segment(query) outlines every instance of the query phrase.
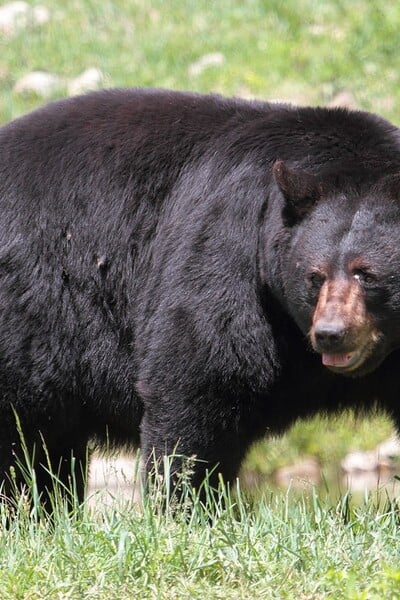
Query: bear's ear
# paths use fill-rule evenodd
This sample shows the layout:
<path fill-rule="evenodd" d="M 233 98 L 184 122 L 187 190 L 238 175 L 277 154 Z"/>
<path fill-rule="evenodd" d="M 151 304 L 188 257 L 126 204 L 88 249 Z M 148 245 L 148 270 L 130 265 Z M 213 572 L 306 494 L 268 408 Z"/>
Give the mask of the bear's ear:
<path fill-rule="evenodd" d="M 292 226 L 299 222 L 309 213 L 316 202 L 320 199 L 322 192 L 321 186 L 316 177 L 313 175 L 304 171 L 296 170 L 289 168 L 283 160 L 277 160 L 274 164 L 272 169 L 275 180 L 283 195 L 286 201 L 283 217 L 288 225 Z"/>

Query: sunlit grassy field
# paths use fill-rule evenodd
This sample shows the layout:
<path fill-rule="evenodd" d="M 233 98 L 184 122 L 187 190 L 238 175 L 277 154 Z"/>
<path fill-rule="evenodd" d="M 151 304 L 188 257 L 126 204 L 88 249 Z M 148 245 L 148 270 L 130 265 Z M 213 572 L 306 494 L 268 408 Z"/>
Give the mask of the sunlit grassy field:
<path fill-rule="evenodd" d="M 368 498 L 355 508 L 346 495 L 334 503 L 331 498 L 321 500 L 316 491 L 304 497 L 290 492 L 266 496 L 255 503 L 242 496 L 239 487 L 230 494 L 223 488 L 203 506 L 183 484 L 183 500 L 177 504 L 173 497 L 167 504 L 160 488 L 140 505 L 122 503 L 118 496 L 108 508 L 102 502 L 101 492 L 90 504 L 75 506 L 71 515 L 59 499 L 55 501 L 55 513 L 52 519 L 42 518 L 37 504 L 30 507 L 20 500 L 15 518 L 10 521 L 4 507 L 0 508 L 0 597 L 5 600 L 24 599 L 86 599 L 129 600 L 133 598 L 148 599 L 278 599 L 282 598 L 364 600 L 397 599 L 400 594 L 400 575 L 398 564 L 399 511 L 397 504 L 382 497 L 378 508 L 375 500 Z"/>
<path fill-rule="evenodd" d="M 0 122 L 5 122 L 67 92 L 68 82 L 92 66 L 102 71 L 102 86 L 154 86 L 286 101 L 311 105 L 343 101 L 353 106 L 379 113 L 400 125 L 400 81 L 399 58 L 400 4 L 394 0 L 327 1 L 307 0 L 180 0 L 69 0 L 28 1 L 33 8 L 45 4 L 50 15 L 47 22 L 37 26 L 31 21 L 12 32 L 0 28 Z M 377 508 L 371 501 L 357 509 L 334 496 L 321 501 L 316 492 L 305 499 L 277 493 L 253 504 L 236 497 L 237 509 L 217 511 L 209 520 L 197 508 L 188 522 L 153 512 L 150 504 L 141 509 L 121 507 L 116 499 L 115 507 L 94 514 L 83 508 L 70 519 L 61 511 L 54 522 L 35 522 L 22 507 L 20 517 L 7 528 L 5 514 L 0 535 L 0 598 L 294 598 L 396 598 L 400 596 L 400 572 L 398 568 L 398 515 L 395 503 Z M 350 449 L 369 449 L 391 434 L 391 424 L 380 416 L 366 421 L 347 415 L 333 422 L 320 419 L 298 425 L 281 440 L 264 442 L 252 450 L 243 471 L 269 477 L 275 468 L 307 455 L 317 456 L 323 466 L 331 467 Z M 15 87 L 19 79 L 32 71 L 45 71 L 59 76 L 59 87 L 46 98 L 32 92 L 18 93 Z"/>
<path fill-rule="evenodd" d="M 57 74 L 66 79 L 77 75 L 88 67 L 98 67 L 105 74 L 105 85 L 122 86 L 158 86 L 272 99 L 281 98 L 300 103 L 329 103 L 339 92 L 350 91 L 359 107 L 377 112 L 397 121 L 400 96 L 398 53 L 398 34 L 400 22 L 400 4 L 394 0 L 389 0 L 383 4 L 377 0 L 357 0 L 350 3 L 343 0 L 329 0 L 322 2 L 315 0 L 223 0 L 219 2 L 207 0 L 151 0 L 69 0 L 50 0 L 46 3 L 40 0 L 28 3 L 34 7 L 45 3 L 51 16 L 46 24 L 21 29 L 17 35 L 0 35 L 1 50 L 0 71 L 1 94 L 0 119 L 4 121 L 41 103 L 39 98 L 17 96 L 11 92 L 18 78 L 30 71 L 42 70 Z M 199 73 L 190 67 L 208 53 L 222 53 L 221 64 L 208 66 Z"/>

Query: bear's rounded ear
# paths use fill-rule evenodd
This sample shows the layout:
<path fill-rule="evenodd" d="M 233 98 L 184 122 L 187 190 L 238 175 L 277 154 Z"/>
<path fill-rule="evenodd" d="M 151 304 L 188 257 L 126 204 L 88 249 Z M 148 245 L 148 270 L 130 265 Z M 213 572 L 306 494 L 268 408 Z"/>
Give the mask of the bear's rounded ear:
<path fill-rule="evenodd" d="M 311 210 L 314 205 L 320 198 L 322 194 L 322 189 L 320 183 L 315 176 L 304 171 L 291 169 L 283 160 L 277 160 L 274 164 L 272 169 L 275 180 L 283 195 L 286 201 L 283 216 L 288 225 L 292 226 L 301 221 Z"/>

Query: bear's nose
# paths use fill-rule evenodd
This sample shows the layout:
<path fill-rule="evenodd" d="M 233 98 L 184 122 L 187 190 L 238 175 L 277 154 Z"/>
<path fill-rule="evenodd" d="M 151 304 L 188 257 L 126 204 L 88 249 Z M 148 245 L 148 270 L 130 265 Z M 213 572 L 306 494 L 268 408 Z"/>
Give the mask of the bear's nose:
<path fill-rule="evenodd" d="M 321 322 L 315 326 L 314 333 L 315 340 L 319 350 L 327 352 L 332 352 L 340 350 L 346 334 L 346 329 L 343 323 L 339 321 L 340 322 Z"/>

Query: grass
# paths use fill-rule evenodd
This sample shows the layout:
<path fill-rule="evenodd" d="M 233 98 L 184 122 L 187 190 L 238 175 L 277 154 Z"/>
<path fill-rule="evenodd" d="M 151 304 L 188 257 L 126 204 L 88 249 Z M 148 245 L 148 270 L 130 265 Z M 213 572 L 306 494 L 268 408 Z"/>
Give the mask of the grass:
<path fill-rule="evenodd" d="M 0 78 L 2 93 L 0 104 L 0 120 L 5 121 L 42 103 L 41 98 L 16 96 L 12 91 L 14 83 L 23 75 L 34 70 L 46 70 L 67 78 L 76 76 L 88 67 L 98 67 L 104 72 L 106 85 L 123 85 L 157 86 L 269 98 L 282 98 L 301 103 L 326 103 L 342 90 L 350 91 L 360 107 L 378 112 L 399 122 L 400 91 L 398 61 L 398 32 L 400 24 L 400 4 L 394 0 L 388 0 L 384 5 L 378 0 L 360 0 L 350 3 L 342 0 L 319 2 L 315 0 L 223 0 L 219 2 L 207 0 L 154 0 L 150 3 L 144 0 L 72 0 L 66 3 L 61 0 L 49 0 L 50 21 L 40 27 L 32 27 L 11 38 L 0 38 L 1 59 Z M 206 53 L 221 52 L 225 60 L 221 66 L 210 66 L 197 75 L 191 74 L 190 66 Z M 28 2 L 32 5 L 43 4 L 42 0 Z"/>
<path fill-rule="evenodd" d="M 255 480 L 264 488 L 271 485 L 270 479 L 276 469 L 288 464 L 293 464 L 307 457 L 312 457 L 316 458 L 324 474 L 333 485 L 337 476 L 339 463 L 347 453 L 355 450 L 366 451 L 373 449 L 381 442 L 389 438 L 393 433 L 393 427 L 391 422 L 381 414 L 376 414 L 368 418 L 358 417 L 349 411 L 335 418 L 316 417 L 307 421 L 299 421 L 283 437 L 266 439 L 252 447 L 242 470 L 246 480 Z"/>
<path fill-rule="evenodd" d="M 311 492 L 303 496 L 291 490 L 245 499 L 239 487 L 233 499 L 223 489 L 205 511 L 196 502 L 192 514 L 161 512 L 160 491 L 142 505 L 126 505 L 119 499 L 106 508 L 99 494 L 94 511 L 89 502 L 69 513 L 59 501 L 52 521 L 37 518 L 39 506 L 30 507 L 21 497 L 17 509 L 17 517 L 9 521 L 6 506 L 0 507 L 0 599 L 165 598 L 248 598 L 351 599 L 398 598 L 400 594 L 400 571 L 398 565 L 399 512 L 397 504 L 379 493 L 356 505 L 347 494 Z M 398 66 L 398 32 L 400 28 L 400 4 L 394 0 L 357 0 L 350 3 L 343 0 L 220 0 L 145 0 L 28 0 L 31 6 L 45 4 L 51 13 L 49 23 L 36 27 L 32 25 L 10 37 L 0 33 L 0 120 L 1 124 L 42 104 L 45 100 L 33 94 L 16 94 L 14 84 L 25 74 L 40 69 L 59 75 L 63 82 L 54 97 L 66 94 L 66 81 L 92 66 L 102 70 L 105 86 L 155 86 L 289 101 L 304 104 L 328 104 L 343 90 L 351 95 L 359 108 L 374 111 L 400 124 L 400 70 Z M 277 467 L 306 455 L 316 456 L 327 469 L 334 464 L 350 449 L 369 449 L 391 434 L 391 424 L 379 415 L 371 420 L 358 420 L 348 414 L 334 422 L 320 419 L 298 424 L 283 439 L 264 442 L 252 450 L 243 470 L 266 478 Z M 196 71 L 191 67 L 207 53 L 221 53 L 221 62 Z"/>
<path fill-rule="evenodd" d="M 76 508 L 71 516 L 59 498 L 53 520 L 37 518 L 41 508 L 30 509 L 23 499 L 19 502 L 16 518 L 9 521 L 6 507 L 0 508 L 0 595 L 2 599 L 91 599 L 102 598 L 123 600 L 138 597 L 142 599 L 214 598 L 219 599 L 320 598 L 351 599 L 396 598 L 400 593 L 400 576 L 398 568 L 398 534 L 400 513 L 397 504 L 382 498 L 379 507 L 376 499 L 367 496 L 363 504 L 355 508 L 346 495 L 333 505 L 329 497 L 322 500 L 315 489 L 311 496 L 298 496 L 292 492 L 261 499 L 254 505 L 243 497 L 239 485 L 232 496 L 222 485 L 217 495 L 209 495 L 205 508 L 185 483 L 183 501 L 178 507 L 172 500 L 165 510 L 165 497 L 160 487 L 141 504 L 126 504 L 117 499 L 106 510 L 98 494 L 95 511 L 88 504 Z"/>

